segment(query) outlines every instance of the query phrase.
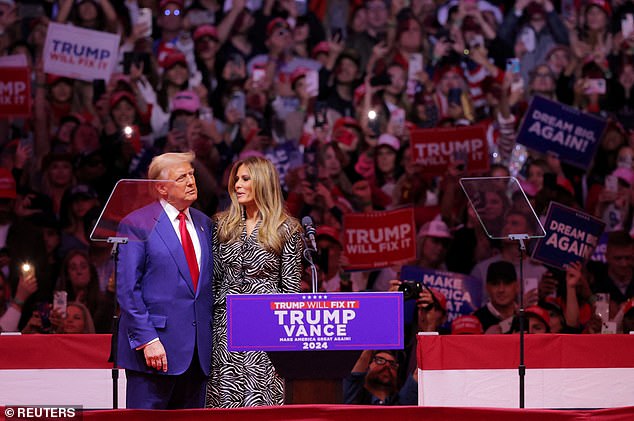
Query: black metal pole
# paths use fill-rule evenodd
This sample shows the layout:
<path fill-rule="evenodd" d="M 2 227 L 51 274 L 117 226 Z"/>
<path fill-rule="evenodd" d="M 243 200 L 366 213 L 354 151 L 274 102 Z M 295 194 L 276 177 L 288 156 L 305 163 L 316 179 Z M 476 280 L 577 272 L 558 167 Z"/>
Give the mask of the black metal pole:
<path fill-rule="evenodd" d="M 524 341 L 524 326 L 525 322 L 524 303 L 524 291 L 523 268 L 523 259 L 526 248 L 523 239 L 519 238 L 519 266 L 520 296 L 519 319 L 520 338 L 519 363 L 518 371 L 519 377 L 519 408 L 525 408 L 525 373 L 526 369 L 524 357 L 525 346 Z"/>
<path fill-rule="evenodd" d="M 112 372 L 112 384 L 113 400 L 112 409 L 118 409 L 118 382 L 119 378 L 118 355 L 118 337 L 119 315 L 119 309 L 117 295 L 117 289 L 118 285 L 117 280 L 118 261 L 119 251 L 118 245 L 127 243 L 128 239 L 120 237 L 110 237 L 107 242 L 114 244 L 111 254 L 113 261 L 114 272 L 113 274 L 114 292 L 115 296 L 114 299 L 112 323 L 111 350 L 110 359 L 113 363 Z"/>
<path fill-rule="evenodd" d="M 114 264 L 114 273 L 113 277 L 114 281 L 114 288 L 115 294 L 114 301 L 112 327 L 111 348 L 111 356 L 113 363 L 112 373 L 113 403 L 113 409 L 118 409 L 118 381 L 119 377 L 118 360 L 118 332 L 119 318 L 118 311 L 117 288 L 118 253 L 119 255 L 118 244 L 116 241 L 113 245 L 112 256 Z"/>

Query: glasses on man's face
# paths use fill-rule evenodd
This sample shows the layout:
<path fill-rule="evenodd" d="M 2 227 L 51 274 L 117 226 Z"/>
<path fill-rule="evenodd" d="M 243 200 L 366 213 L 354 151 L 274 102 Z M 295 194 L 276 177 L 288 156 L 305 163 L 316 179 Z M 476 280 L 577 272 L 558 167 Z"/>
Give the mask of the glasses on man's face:
<path fill-rule="evenodd" d="M 375 356 L 374 358 L 374 362 L 378 365 L 382 366 L 386 364 L 389 364 L 390 368 L 398 369 L 399 365 L 396 361 L 388 360 L 382 357 Z"/>
<path fill-rule="evenodd" d="M 165 16 L 171 16 L 169 15 L 175 16 L 179 16 L 181 13 L 180 9 L 176 9 L 172 10 L 168 9 L 165 9 L 163 13 L 164 13 Z"/>

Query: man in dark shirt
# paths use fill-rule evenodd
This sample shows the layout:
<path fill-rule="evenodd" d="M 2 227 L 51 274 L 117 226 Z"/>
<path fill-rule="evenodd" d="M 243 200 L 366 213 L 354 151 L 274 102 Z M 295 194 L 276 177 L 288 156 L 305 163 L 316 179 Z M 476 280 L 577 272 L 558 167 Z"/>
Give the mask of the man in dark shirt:
<path fill-rule="evenodd" d="M 510 330 L 512 319 L 516 312 L 517 306 L 516 300 L 518 295 L 519 285 L 514 265 L 507 261 L 498 261 L 490 264 L 487 270 L 486 281 L 486 288 L 490 299 L 488 303 L 473 313 L 480 321 L 485 333 L 506 333 Z M 499 328 L 494 332 L 487 332 L 488 329 L 497 325 Z"/>
<path fill-rule="evenodd" d="M 615 308 L 634 296 L 634 240 L 624 231 L 615 231 L 608 234 L 605 265 L 594 265 L 590 268 L 594 275 L 595 281 L 592 287 L 593 292 L 598 293 L 609 293 L 611 302 Z"/>
<path fill-rule="evenodd" d="M 398 370 L 399 364 L 396 351 L 384 350 L 375 351 L 367 350 L 362 352 L 351 373 L 344 381 L 343 387 L 345 404 L 371 405 L 417 405 L 417 373 L 411 374 L 399 392 L 398 385 Z"/>

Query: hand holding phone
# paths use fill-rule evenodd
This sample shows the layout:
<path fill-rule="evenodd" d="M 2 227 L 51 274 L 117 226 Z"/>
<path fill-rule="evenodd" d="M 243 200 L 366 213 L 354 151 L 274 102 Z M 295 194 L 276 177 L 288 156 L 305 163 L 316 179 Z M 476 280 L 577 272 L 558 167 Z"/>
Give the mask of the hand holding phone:
<path fill-rule="evenodd" d="M 67 303 L 67 291 L 54 291 L 53 307 L 53 311 L 58 313 L 62 318 L 66 317 Z"/>
<path fill-rule="evenodd" d="M 42 331 L 46 331 L 50 330 L 51 326 L 50 317 L 50 304 L 46 302 L 41 302 L 36 304 L 36 310 L 40 317 L 41 321 L 41 325 Z"/>
<path fill-rule="evenodd" d="M 233 93 L 227 105 L 227 109 L 232 109 L 237 111 L 240 119 L 244 118 L 246 110 L 245 100 L 245 96 L 243 92 L 238 91 Z"/>
<path fill-rule="evenodd" d="M 370 85 L 374 87 L 381 86 L 386 86 L 391 84 L 391 79 L 390 75 L 386 73 L 382 73 L 382 74 L 375 76 L 370 79 Z"/>
<path fill-rule="evenodd" d="M 506 60 L 506 72 L 508 72 L 514 74 L 519 74 L 520 72 L 520 60 L 517 58 L 510 58 Z"/>
<path fill-rule="evenodd" d="M 473 37 L 469 42 L 469 47 L 472 49 L 481 47 L 485 45 L 484 39 L 483 35 L 479 34 L 477 34 L 473 36 Z"/>
<path fill-rule="evenodd" d="M 263 67 L 258 66 L 254 66 L 253 70 L 252 71 L 252 80 L 255 87 L 259 88 L 263 82 L 266 76 L 266 69 Z"/>
<path fill-rule="evenodd" d="M 319 78 L 317 70 L 310 70 L 306 72 L 305 81 L 305 86 L 306 92 L 309 96 L 309 97 L 313 98 L 317 96 L 319 92 Z"/>
<path fill-rule="evenodd" d="M 585 87 L 584 94 L 598 94 L 602 95 L 606 93 L 606 83 L 605 79 L 587 79 L 585 83 Z"/>
<path fill-rule="evenodd" d="M 391 112 L 390 116 L 390 120 L 391 126 L 395 136 L 402 136 L 405 130 L 405 110 L 402 108 L 396 108 Z"/>
<path fill-rule="evenodd" d="M 451 88 L 448 93 L 448 100 L 449 104 L 452 104 L 461 105 L 461 100 L 462 90 L 459 88 Z"/>
<path fill-rule="evenodd" d="M 605 178 L 605 189 L 606 191 L 615 193 L 618 192 L 618 180 L 616 176 L 612 175 L 607 175 Z"/>
<path fill-rule="evenodd" d="M 314 106 L 314 116 L 315 122 L 314 127 L 320 127 L 324 126 L 327 122 L 327 104 L 323 101 L 317 101 Z"/>

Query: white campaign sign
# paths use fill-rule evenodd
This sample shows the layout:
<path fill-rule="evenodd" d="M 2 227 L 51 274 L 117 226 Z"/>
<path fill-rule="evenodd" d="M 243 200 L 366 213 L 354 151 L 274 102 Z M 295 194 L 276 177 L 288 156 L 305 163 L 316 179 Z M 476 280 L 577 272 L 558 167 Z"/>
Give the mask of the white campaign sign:
<path fill-rule="evenodd" d="M 85 29 L 69 25 L 54 23 L 49 23 L 43 56 L 44 60 L 44 71 L 48 73 L 88 81 L 96 79 L 109 79 L 118 58 L 120 35 Z"/>

